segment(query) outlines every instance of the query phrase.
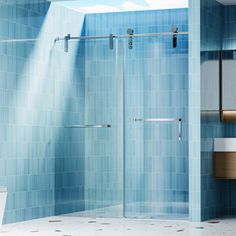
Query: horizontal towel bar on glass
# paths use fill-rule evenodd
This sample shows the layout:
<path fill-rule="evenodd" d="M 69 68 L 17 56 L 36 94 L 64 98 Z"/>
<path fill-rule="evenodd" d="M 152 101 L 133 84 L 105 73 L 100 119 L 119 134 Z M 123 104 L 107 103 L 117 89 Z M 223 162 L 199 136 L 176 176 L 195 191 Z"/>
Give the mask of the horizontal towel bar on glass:
<path fill-rule="evenodd" d="M 182 121 L 182 119 L 176 118 L 150 118 L 144 119 L 138 118 L 134 118 L 134 121 L 137 122 L 177 122 Z"/>
<path fill-rule="evenodd" d="M 175 122 L 177 123 L 178 121 L 178 129 L 179 135 L 178 133 L 179 140 L 182 140 L 182 119 L 180 118 L 148 118 L 144 119 L 140 118 L 134 118 L 134 121 L 137 122 L 143 122 L 156 123 L 160 123 Z"/>
<path fill-rule="evenodd" d="M 99 125 L 94 124 L 96 125 L 76 125 L 66 126 L 63 128 L 111 128 L 111 125 L 107 124 L 100 124 L 102 125 L 98 124 Z"/>

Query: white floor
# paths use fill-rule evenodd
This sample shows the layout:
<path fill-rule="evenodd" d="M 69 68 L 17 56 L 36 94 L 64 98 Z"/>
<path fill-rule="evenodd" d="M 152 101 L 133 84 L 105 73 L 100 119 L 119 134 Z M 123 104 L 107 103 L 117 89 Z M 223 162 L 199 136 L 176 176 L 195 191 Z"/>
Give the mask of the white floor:
<path fill-rule="evenodd" d="M 166 221 L 154 220 L 108 219 L 94 219 L 88 218 L 61 216 L 63 217 L 53 217 L 19 223 L 13 224 L 5 225 L 0 228 L 0 235 L 13 236 L 29 236 L 27 235 L 43 236 L 108 236 L 160 236 L 164 235 L 169 236 L 181 235 L 186 236 L 236 236 L 236 219 L 226 219 L 209 222 L 199 223 L 194 223 L 183 221 Z"/>

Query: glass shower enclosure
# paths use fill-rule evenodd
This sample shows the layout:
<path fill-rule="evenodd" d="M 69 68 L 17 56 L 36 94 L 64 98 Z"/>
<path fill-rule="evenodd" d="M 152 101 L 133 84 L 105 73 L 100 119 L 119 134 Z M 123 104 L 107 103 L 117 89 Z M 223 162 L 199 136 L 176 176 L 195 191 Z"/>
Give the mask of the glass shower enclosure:
<path fill-rule="evenodd" d="M 62 162 L 68 164 L 77 163 L 80 175 L 73 175 L 73 170 L 68 178 L 68 171 L 58 171 L 58 187 L 56 191 L 57 199 L 56 204 L 57 214 L 71 213 L 67 216 L 114 217 L 143 218 L 188 218 L 188 48 L 186 35 L 179 35 L 177 48 L 172 48 L 172 37 L 162 36 L 133 38 L 130 45 L 130 38 L 115 38 L 110 42 L 106 39 L 89 39 L 69 42 L 69 46 L 76 49 L 79 74 L 75 79 L 80 81 L 81 102 L 78 108 L 80 111 L 78 116 L 64 122 L 64 133 L 66 137 L 70 137 L 70 143 L 75 139 L 81 140 L 79 147 L 71 158 L 65 157 Z M 79 183 L 78 188 L 70 187 L 70 181 Z M 68 182 L 64 185 L 60 184 L 65 178 Z M 63 42 L 56 46 L 63 48 Z M 67 53 L 61 52 L 62 58 Z"/>

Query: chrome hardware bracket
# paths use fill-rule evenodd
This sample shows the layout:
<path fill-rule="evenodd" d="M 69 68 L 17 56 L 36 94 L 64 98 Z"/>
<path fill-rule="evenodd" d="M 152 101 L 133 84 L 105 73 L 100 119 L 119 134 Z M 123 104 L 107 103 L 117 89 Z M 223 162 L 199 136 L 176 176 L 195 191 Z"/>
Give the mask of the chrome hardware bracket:
<path fill-rule="evenodd" d="M 180 118 L 148 118 L 144 119 L 138 118 L 134 118 L 134 121 L 137 122 L 141 122 L 160 123 L 177 122 L 178 124 L 178 136 L 179 140 L 182 140 L 182 119 Z"/>

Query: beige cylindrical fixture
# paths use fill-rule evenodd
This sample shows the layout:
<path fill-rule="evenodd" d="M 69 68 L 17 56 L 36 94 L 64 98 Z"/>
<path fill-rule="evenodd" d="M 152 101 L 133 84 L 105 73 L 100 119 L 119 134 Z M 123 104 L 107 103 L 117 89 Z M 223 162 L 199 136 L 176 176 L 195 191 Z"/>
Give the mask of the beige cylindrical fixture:
<path fill-rule="evenodd" d="M 236 122 L 236 110 L 224 110 L 220 112 L 221 120 L 223 122 Z"/>
<path fill-rule="evenodd" d="M 216 179 L 230 179 L 235 180 L 236 178 L 236 138 L 215 138 L 214 141 L 214 175 Z"/>

